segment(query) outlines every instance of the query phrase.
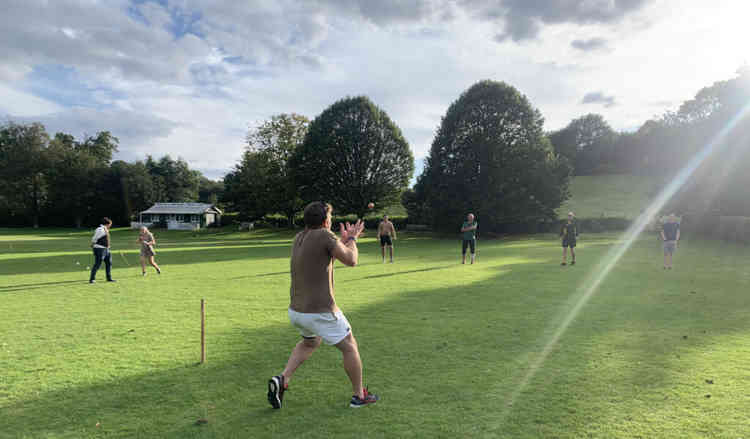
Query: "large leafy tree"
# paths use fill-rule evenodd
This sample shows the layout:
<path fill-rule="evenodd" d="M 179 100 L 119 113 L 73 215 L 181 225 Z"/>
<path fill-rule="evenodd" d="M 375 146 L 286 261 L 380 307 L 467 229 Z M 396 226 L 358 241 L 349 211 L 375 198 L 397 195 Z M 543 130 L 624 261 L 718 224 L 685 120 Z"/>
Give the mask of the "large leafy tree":
<path fill-rule="evenodd" d="M 154 181 L 154 188 L 156 196 L 156 200 L 160 202 L 194 202 L 198 200 L 198 194 L 201 175 L 199 171 L 191 170 L 187 162 L 180 158 L 176 160 L 172 159 L 170 155 L 166 155 L 157 160 L 148 155 L 145 164 Z"/>
<path fill-rule="evenodd" d="M 225 190 L 224 199 L 235 207 L 242 217 L 248 219 L 257 219 L 268 213 L 282 213 L 287 217 L 289 225 L 293 226 L 295 216 L 303 208 L 303 202 L 292 179 L 290 161 L 294 152 L 304 140 L 308 127 L 309 121 L 306 117 L 293 113 L 275 115 L 249 131 L 246 138 L 247 146 L 242 159 L 224 179 Z"/>
<path fill-rule="evenodd" d="M 36 123 L 23 125 L 10 122 L 0 127 L 0 205 L 6 212 L 9 222 L 29 223 L 35 227 L 39 226 L 40 218 L 47 194 L 47 186 L 44 173 L 48 165 L 47 149 L 49 141 L 49 137 L 43 125 Z"/>
<path fill-rule="evenodd" d="M 416 199 L 425 199 L 434 225 L 447 230 L 455 230 L 467 212 L 474 212 L 486 230 L 503 231 L 515 226 L 554 217 L 554 211 L 567 197 L 570 168 L 566 160 L 556 155 L 543 132 L 543 119 L 539 111 L 533 108 L 526 97 L 505 83 L 486 80 L 477 83 L 464 92 L 449 108 L 442 121 L 432 145 L 420 183 L 416 187 Z"/>
<path fill-rule="evenodd" d="M 617 134 L 604 119 L 600 114 L 589 114 L 573 120 L 564 128 L 550 134 L 549 138 L 557 153 L 567 158 L 574 167 L 575 175 L 590 175 L 609 171 L 613 164 L 606 162 L 611 158 L 617 139 Z"/>
<path fill-rule="evenodd" d="M 295 152 L 291 161 L 295 183 L 305 200 L 323 200 L 333 203 L 338 212 L 354 213 L 364 217 L 369 201 L 384 206 L 399 201 L 401 194 L 407 187 L 414 170 L 414 161 L 412 153 L 400 130 L 385 112 L 372 103 L 366 96 L 344 98 L 334 103 L 313 120 L 303 143 Z"/>
<path fill-rule="evenodd" d="M 51 217 L 52 222 L 80 227 L 86 222 L 96 222 L 96 217 L 101 216 L 102 196 L 108 189 L 104 179 L 107 173 L 113 153 L 117 151 L 118 139 L 104 130 L 93 137 L 89 136 L 78 142 L 69 134 L 57 133 L 50 143 L 47 151 L 49 167 L 45 172 L 49 187 L 47 214 Z"/>

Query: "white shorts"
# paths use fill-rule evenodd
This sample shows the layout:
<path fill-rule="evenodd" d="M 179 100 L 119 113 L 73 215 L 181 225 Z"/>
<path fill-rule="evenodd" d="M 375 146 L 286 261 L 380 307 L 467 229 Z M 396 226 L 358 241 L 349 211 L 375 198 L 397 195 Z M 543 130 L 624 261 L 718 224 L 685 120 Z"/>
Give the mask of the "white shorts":
<path fill-rule="evenodd" d="M 319 335 L 327 345 L 334 345 L 340 342 L 351 333 L 351 327 L 347 319 L 341 311 L 334 313 L 329 312 L 321 313 L 299 313 L 289 308 L 288 313 L 290 321 L 294 326 L 298 328 L 303 338 L 313 338 Z"/>

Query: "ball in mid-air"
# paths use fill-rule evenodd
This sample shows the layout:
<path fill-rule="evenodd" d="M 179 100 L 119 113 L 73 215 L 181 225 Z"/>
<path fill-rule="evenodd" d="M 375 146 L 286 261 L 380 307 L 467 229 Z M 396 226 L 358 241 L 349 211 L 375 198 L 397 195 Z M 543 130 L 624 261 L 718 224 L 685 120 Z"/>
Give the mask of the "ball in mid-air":
<path fill-rule="evenodd" d="M 369 203 L 368 203 L 367 207 L 369 208 L 367 209 L 372 209 L 374 208 L 374 204 L 375 203 L 371 202 Z"/>

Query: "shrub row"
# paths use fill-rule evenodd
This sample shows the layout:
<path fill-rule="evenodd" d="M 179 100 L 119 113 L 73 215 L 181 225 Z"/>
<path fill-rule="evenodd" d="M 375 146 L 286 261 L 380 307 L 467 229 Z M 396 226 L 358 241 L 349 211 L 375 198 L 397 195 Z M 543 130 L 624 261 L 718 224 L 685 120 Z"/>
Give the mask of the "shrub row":
<path fill-rule="evenodd" d="M 254 222 L 254 228 L 288 228 L 288 221 L 286 217 L 275 215 L 268 215 L 259 220 Z M 404 216 L 388 217 L 398 231 L 405 229 L 408 222 L 408 218 Z M 353 215 L 348 216 L 334 216 L 332 229 L 338 230 L 338 224 L 342 222 L 347 222 L 354 223 L 358 218 Z M 367 217 L 364 219 L 366 229 L 376 229 L 382 217 Z M 304 223 L 303 218 L 299 217 L 295 219 L 295 228 L 304 228 Z"/>

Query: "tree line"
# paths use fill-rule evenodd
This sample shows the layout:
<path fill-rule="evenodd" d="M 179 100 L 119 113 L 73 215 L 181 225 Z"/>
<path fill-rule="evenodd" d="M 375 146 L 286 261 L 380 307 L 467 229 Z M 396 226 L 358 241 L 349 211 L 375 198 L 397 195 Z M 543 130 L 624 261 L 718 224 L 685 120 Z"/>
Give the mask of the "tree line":
<path fill-rule="evenodd" d="M 73 226 L 78 227 L 96 225 L 102 216 L 109 216 L 118 224 L 128 224 L 133 217 L 156 202 L 180 202 L 194 201 L 217 202 L 223 188 L 223 183 L 209 180 L 198 171 L 191 169 L 183 159 L 174 159 L 167 155 L 157 159 L 149 156 L 143 161 L 128 162 L 112 159 L 118 147 L 119 140 L 106 130 L 77 140 L 73 135 L 60 132 L 51 137 L 40 123 L 22 124 L 7 122 L 0 127 L 0 224 L 11 226 Z"/>
<path fill-rule="evenodd" d="M 368 202 L 387 207 L 401 201 L 408 213 L 410 222 L 428 224 L 444 230 L 454 230 L 456 219 L 471 211 L 482 221 L 483 230 L 496 232 L 533 231 L 538 224 L 556 220 L 555 211 L 568 196 L 570 176 L 623 173 L 657 176 L 666 183 L 707 145 L 717 144 L 689 181 L 685 183 L 668 208 L 682 211 L 711 212 L 727 215 L 750 215 L 750 198 L 743 193 L 750 180 L 745 168 L 750 161 L 750 108 L 750 70 L 744 68 L 734 78 L 705 87 L 676 110 L 647 121 L 635 132 L 615 132 L 601 115 L 589 114 L 575 119 L 558 131 L 544 132 L 542 114 L 516 88 L 499 81 L 481 80 L 462 93 L 441 118 L 421 175 L 412 189 L 408 187 L 414 171 L 414 156 L 398 125 L 366 96 L 346 97 L 335 102 L 312 120 L 294 113 L 274 115 L 248 132 L 243 156 L 221 182 L 213 182 L 190 168 L 184 160 L 166 157 L 133 162 L 111 161 L 119 140 L 106 131 L 79 139 L 61 132 L 50 138 L 42 125 L 6 123 L 0 127 L 0 223 L 6 225 L 85 225 L 106 213 L 122 224 L 155 202 L 203 201 L 222 204 L 229 212 L 237 212 L 242 219 L 255 220 L 269 214 L 283 214 L 291 226 L 307 201 L 320 200 L 331 202 L 339 214 L 366 215 Z"/>

